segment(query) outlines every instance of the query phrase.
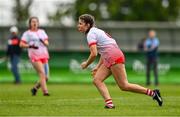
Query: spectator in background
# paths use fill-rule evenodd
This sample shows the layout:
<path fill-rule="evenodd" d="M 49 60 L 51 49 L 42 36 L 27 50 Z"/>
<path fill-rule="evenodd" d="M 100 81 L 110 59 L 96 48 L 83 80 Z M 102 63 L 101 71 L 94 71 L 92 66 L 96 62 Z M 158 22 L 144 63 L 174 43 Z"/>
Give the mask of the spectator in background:
<path fill-rule="evenodd" d="M 156 34 L 155 30 L 151 30 L 148 32 L 148 36 L 144 44 L 144 49 L 146 53 L 147 57 L 146 70 L 146 85 L 150 85 L 151 84 L 150 79 L 150 73 L 151 69 L 153 69 L 155 81 L 154 82 L 156 86 L 159 84 L 158 77 L 158 52 L 159 40 L 156 36 Z"/>
<path fill-rule="evenodd" d="M 20 76 L 18 68 L 18 64 L 20 60 L 21 50 L 20 46 L 19 48 L 20 38 L 18 36 L 18 28 L 16 26 L 12 26 L 10 29 L 10 32 L 11 34 L 8 40 L 7 51 L 7 58 L 9 58 L 10 59 L 11 69 L 12 72 L 15 80 L 14 83 L 16 84 L 20 84 L 21 82 Z"/>

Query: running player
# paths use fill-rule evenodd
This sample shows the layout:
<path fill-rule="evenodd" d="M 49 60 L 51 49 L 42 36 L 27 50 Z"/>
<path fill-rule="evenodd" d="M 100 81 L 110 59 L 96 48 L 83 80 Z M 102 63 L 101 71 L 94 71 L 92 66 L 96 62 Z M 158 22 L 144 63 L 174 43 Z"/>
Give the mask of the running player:
<path fill-rule="evenodd" d="M 39 19 L 36 17 L 31 17 L 29 20 L 29 30 L 23 33 L 22 39 L 21 37 L 20 47 L 27 48 L 28 48 L 28 54 L 30 59 L 33 66 L 37 72 L 40 78 L 40 79 L 31 90 L 32 95 L 36 95 L 38 89 L 41 87 L 44 96 L 49 96 L 48 90 L 47 87 L 46 82 L 48 79 L 49 68 L 48 63 L 49 55 L 47 47 L 49 44 L 48 40 L 48 36 L 47 35 L 43 29 L 39 29 Z"/>
<path fill-rule="evenodd" d="M 160 95 L 160 91 L 158 89 L 152 90 L 141 86 L 136 84 L 132 84 L 128 82 L 125 67 L 125 58 L 122 52 L 119 48 L 115 40 L 108 34 L 102 30 L 96 27 L 95 28 L 95 24 L 94 17 L 88 14 L 84 14 L 79 17 L 78 26 L 77 25 L 79 32 L 86 33 L 88 43 L 90 50 L 90 54 L 87 60 L 81 63 L 82 70 L 88 67 L 95 59 L 98 53 L 100 54 L 100 59 L 98 63 L 94 69 L 92 70 L 93 78 L 93 82 L 94 84 L 97 88 L 104 99 L 105 101 L 105 108 L 111 109 L 115 107 L 112 101 L 112 99 L 107 88 L 107 87 L 103 81 L 106 79 L 112 74 L 114 78 L 120 89 L 124 91 L 128 91 L 138 93 L 145 94 L 152 97 L 152 98 L 158 102 L 159 106 L 162 106 L 163 101 Z"/>

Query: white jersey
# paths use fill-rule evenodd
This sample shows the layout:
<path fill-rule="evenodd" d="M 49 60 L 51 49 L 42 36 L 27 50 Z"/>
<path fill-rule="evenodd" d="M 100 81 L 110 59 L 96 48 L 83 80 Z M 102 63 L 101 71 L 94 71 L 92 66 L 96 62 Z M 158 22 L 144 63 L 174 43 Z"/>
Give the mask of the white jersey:
<path fill-rule="evenodd" d="M 118 46 L 115 40 L 108 34 L 102 30 L 95 27 L 92 27 L 89 31 L 87 35 L 87 39 L 89 47 L 90 46 L 96 44 L 98 49 L 98 51 L 100 54 L 104 54 L 104 50 L 110 47 L 111 48 L 113 47 L 118 48 Z"/>
<path fill-rule="evenodd" d="M 45 58 L 49 58 L 49 56 L 47 48 L 44 44 L 43 45 L 41 41 L 40 43 L 40 39 L 42 39 L 44 42 L 44 40 L 48 40 L 48 36 L 47 35 L 43 29 L 39 29 L 36 31 L 26 30 L 28 31 L 24 32 L 22 37 L 21 40 L 22 41 L 25 43 L 26 43 L 30 45 L 34 45 L 40 48 L 36 49 L 28 48 L 28 54 L 31 59 L 38 59 Z"/>

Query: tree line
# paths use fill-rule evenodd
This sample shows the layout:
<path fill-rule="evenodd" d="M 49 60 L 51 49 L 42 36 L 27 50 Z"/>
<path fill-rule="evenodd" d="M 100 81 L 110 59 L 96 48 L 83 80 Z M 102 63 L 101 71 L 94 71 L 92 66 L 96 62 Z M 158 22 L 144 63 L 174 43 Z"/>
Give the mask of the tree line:
<path fill-rule="evenodd" d="M 75 21 L 77 20 L 78 16 L 82 14 L 87 13 L 94 15 L 96 18 L 96 20 L 103 21 L 110 21 L 108 20 L 115 21 L 176 21 L 178 18 L 180 9 L 180 0 L 77 0 L 73 3 L 61 3 L 57 4 L 57 9 L 55 13 L 53 14 L 48 14 L 48 20 L 53 24 L 62 24 L 62 20 L 66 17 L 70 17 Z M 15 0 L 15 5 L 13 9 L 15 19 L 16 19 L 17 24 L 25 24 L 30 15 L 30 8 L 34 0 L 27 0 L 26 3 L 21 4 L 23 0 Z"/>

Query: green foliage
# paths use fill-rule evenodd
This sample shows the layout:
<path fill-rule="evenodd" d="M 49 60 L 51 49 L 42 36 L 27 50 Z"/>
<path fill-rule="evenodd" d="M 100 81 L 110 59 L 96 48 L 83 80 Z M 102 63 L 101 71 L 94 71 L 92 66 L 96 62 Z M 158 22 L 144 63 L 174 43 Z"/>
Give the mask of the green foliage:
<path fill-rule="evenodd" d="M 53 25 L 62 25 L 66 18 L 71 18 L 75 21 L 77 21 L 78 17 L 82 14 L 86 13 L 91 14 L 95 16 L 96 20 L 101 20 L 126 21 L 174 21 L 178 18 L 180 5 L 180 1 L 178 0 L 76 0 L 75 3 L 61 3 L 57 4 L 57 11 L 53 14 L 48 14 L 49 23 Z M 14 16 L 18 25 L 25 25 L 26 22 L 30 15 L 29 10 L 29 9 L 32 4 L 34 0 L 29 0 L 25 1 L 21 0 L 15 0 L 15 5 L 13 9 Z"/>
<path fill-rule="evenodd" d="M 96 19 L 101 19 L 102 18 L 100 12 L 100 5 L 103 4 L 99 1 L 101 0 L 77 0 L 75 4 L 75 8 L 77 11 L 75 15 L 76 19 L 76 21 L 81 14 L 89 13 L 87 14 L 93 14 L 91 15 L 95 16 Z"/>
<path fill-rule="evenodd" d="M 57 9 L 55 13 L 53 14 L 48 14 L 49 23 L 53 25 L 63 25 L 63 21 L 66 20 L 63 18 L 68 17 L 69 17 L 69 18 L 73 16 L 74 10 L 74 4 L 70 3 L 59 3 L 61 4 L 57 4 Z"/>
<path fill-rule="evenodd" d="M 28 18 L 29 18 L 30 14 L 29 10 L 31 5 L 32 5 L 33 1 L 34 0 L 27 0 L 27 1 L 22 3 L 22 0 L 15 0 L 15 5 L 13 9 L 14 13 L 14 16 L 16 20 L 16 23 L 19 25 L 25 25 Z"/>
<path fill-rule="evenodd" d="M 108 20 L 127 21 L 173 21 L 177 19 L 180 6 L 180 1 L 178 0 L 106 0 L 102 1 L 98 0 L 77 0 L 75 4 L 75 9 L 77 10 L 76 15 L 75 13 L 76 18 L 80 15 L 84 13 L 88 13 L 93 15 L 95 16 L 97 20 Z M 104 15 L 108 15 L 106 16 L 104 18 Z M 94 6 L 94 10 L 93 8 Z"/>

